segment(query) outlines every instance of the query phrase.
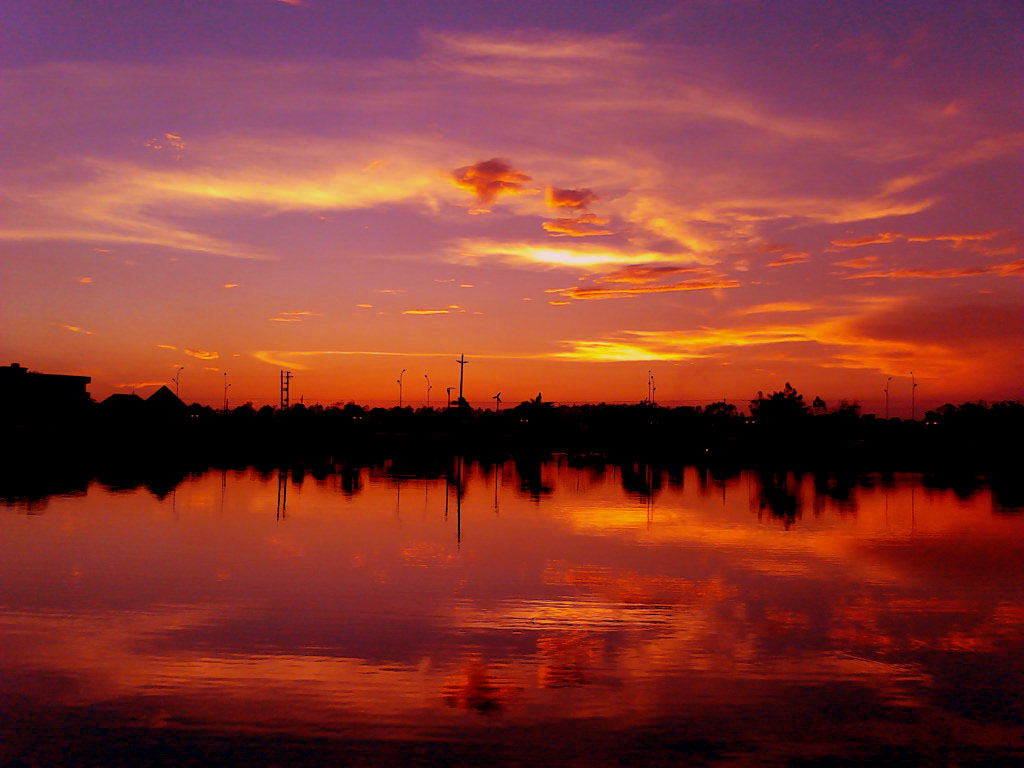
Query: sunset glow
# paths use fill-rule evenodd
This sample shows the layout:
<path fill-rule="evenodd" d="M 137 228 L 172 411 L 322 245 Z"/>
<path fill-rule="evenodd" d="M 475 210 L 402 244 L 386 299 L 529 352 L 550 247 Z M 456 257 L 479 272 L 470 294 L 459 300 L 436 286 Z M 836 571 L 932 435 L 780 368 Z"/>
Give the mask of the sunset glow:
<path fill-rule="evenodd" d="M 398 372 L 408 368 L 404 404 L 424 405 L 428 374 L 436 394 L 459 381 L 458 356 L 466 354 L 466 397 L 482 408 L 496 391 L 511 405 L 540 393 L 552 402 L 642 401 L 653 370 L 660 404 L 744 401 L 791 381 L 801 392 L 878 411 L 890 376 L 894 415 L 909 416 L 910 371 L 915 371 L 919 410 L 950 401 L 1024 399 L 1024 288 L 1020 4 L 996 0 L 935 4 L 764 2 L 539 3 L 393 3 L 359 8 L 318 0 L 229 0 L 212 4 L 8 3 L 0 33 L 3 152 L 0 156 L 0 360 L 40 371 L 90 376 L 93 398 L 166 385 L 181 367 L 180 397 L 219 407 L 229 378 L 231 402 L 276 403 L 280 368 L 295 371 L 292 400 L 396 405 Z"/>

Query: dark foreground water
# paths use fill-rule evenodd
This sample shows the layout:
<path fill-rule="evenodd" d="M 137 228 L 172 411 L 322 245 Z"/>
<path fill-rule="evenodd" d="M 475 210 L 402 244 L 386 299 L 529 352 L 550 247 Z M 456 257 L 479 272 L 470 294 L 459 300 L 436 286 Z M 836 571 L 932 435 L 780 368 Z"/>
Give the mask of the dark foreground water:
<path fill-rule="evenodd" d="M 919 477 L 861 478 L 853 485 L 819 477 L 744 473 L 719 482 L 690 468 L 673 476 L 614 468 L 574 470 L 553 462 L 520 475 L 511 463 L 495 468 L 465 467 L 461 480 L 396 478 L 368 470 L 303 482 L 252 472 L 213 471 L 187 480 L 162 498 L 145 489 L 115 491 L 94 483 L 85 494 L 0 506 L 0 762 L 11 765 L 796 765 L 1011 765 L 1024 756 L 1024 518 L 983 488 L 967 494 L 924 488 Z"/>

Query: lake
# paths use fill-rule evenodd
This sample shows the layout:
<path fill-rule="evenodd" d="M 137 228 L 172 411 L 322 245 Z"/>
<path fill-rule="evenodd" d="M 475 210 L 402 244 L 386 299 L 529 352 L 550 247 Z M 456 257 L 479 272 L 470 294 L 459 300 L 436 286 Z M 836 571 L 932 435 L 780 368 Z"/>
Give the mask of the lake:
<path fill-rule="evenodd" d="M 161 488 L 115 488 L 93 481 L 84 492 L 8 501 L 0 510 L 0 762 L 9 765 L 629 765 L 1008 765 L 1024 758 L 1024 519 L 983 485 L 957 490 L 928 487 L 918 475 L 840 477 L 746 471 L 717 477 L 692 466 L 671 472 L 636 466 L 571 467 L 564 457 L 541 464 L 463 465 L 436 477 L 401 476 L 383 467 L 307 476 L 213 469 Z"/>

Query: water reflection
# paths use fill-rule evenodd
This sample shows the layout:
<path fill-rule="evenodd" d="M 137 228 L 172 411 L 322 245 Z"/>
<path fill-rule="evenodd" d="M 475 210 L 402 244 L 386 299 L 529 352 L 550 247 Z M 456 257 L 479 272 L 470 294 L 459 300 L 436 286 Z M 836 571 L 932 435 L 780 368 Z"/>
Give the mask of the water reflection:
<path fill-rule="evenodd" d="M 1007 513 L 994 492 L 977 483 L 970 494 L 910 475 L 863 477 L 780 472 L 749 472 L 529 462 L 488 466 L 457 460 L 421 476 L 404 464 L 309 471 L 261 468 L 183 474 L 173 485 L 103 479 L 51 498 L 40 516 L 38 499 L 9 499 L 0 532 L 0 755 L 16 763 L 40 754 L 67 754 L 70 731 L 91 750 L 85 763 L 158 762 L 201 736 L 224 763 L 255 739 L 273 760 L 314 763 L 339 744 L 372 762 L 387 762 L 397 742 L 427 762 L 654 762 L 688 758 L 741 765 L 825 761 L 1006 763 L 1021 756 L 1024 715 L 1024 517 Z"/>

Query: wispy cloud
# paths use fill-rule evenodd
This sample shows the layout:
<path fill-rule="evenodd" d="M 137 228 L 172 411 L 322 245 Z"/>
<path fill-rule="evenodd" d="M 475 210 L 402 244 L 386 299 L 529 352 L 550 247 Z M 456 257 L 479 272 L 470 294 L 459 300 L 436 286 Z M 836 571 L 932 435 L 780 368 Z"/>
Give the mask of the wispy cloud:
<path fill-rule="evenodd" d="M 274 316 L 267 319 L 273 322 L 292 323 L 299 323 L 311 317 L 322 317 L 322 313 L 305 310 L 301 311 L 283 311 L 279 312 Z"/>
<path fill-rule="evenodd" d="M 583 237 L 609 235 L 615 234 L 613 230 L 599 228 L 608 223 L 608 219 L 587 213 L 574 218 L 558 218 L 543 222 L 541 227 L 555 236 Z"/>
<path fill-rule="evenodd" d="M 806 262 L 810 260 L 810 254 L 803 252 L 789 252 L 765 264 L 766 267 L 777 268 Z"/>
<path fill-rule="evenodd" d="M 529 267 L 559 268 L 585 268 L 595 270 L 613 270 L 633 264 L 652 264 L 660 262 L 680 263 L 696 260 L 692 254 L 675 252 L 658 252 L 614 245 L 598 245 L 590 243 L 567 243 L 558 247 L 528 242 L 502 241 L 487 239 L 464 239 L 458 241 L 448 255 L 452 260 L 474 263 L 490 260 Z"/>
<path fill-rule="evenodd" d="M 738 288 L 741 284 L 735 280 L 690 280 L 664 285 L 640 285 L 629 287 L 614 288 L 608 287 L 586 287 L 574 286 L 566 288 L 548 289 L 547 293 L 557 293 L 564 297 L 583 300 L 597 300 L 627 298 L 634 298 L 640 295 Z"/>
<path fill-rule="evenodd" d="M 184 348 L 182 351 L 186 354 L 201 360 L 212 360 L 217 359 L 221 356 L 217 352 L 197 349 Z"/>
<path fill-rule="evenodd" d="M 993 275 L 1006 277 L 1011 276 L 1024 277 L 1024 259 L 1000 264 L 939 268 L 895 268 L 890 270 L 872 271 L 864 271 L 842 276 L 845 280 L 864 279 L 949 279 Z"/>

